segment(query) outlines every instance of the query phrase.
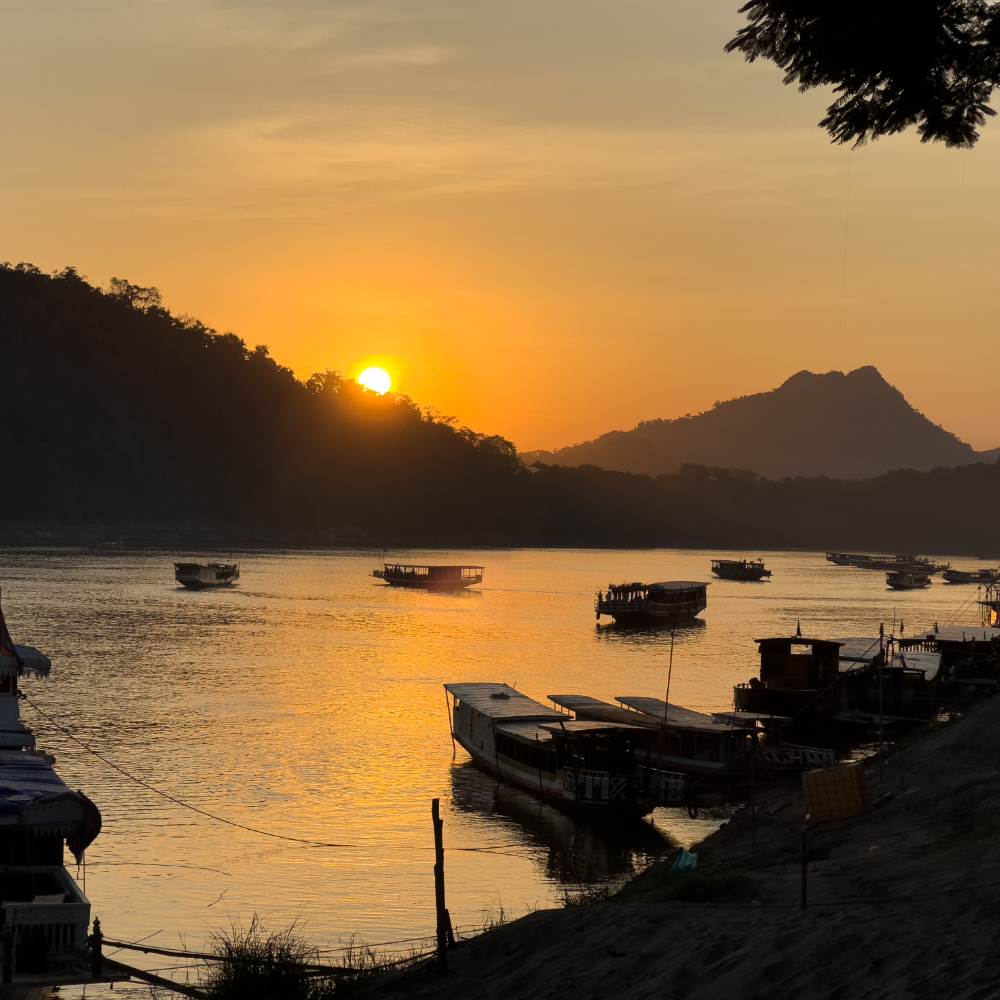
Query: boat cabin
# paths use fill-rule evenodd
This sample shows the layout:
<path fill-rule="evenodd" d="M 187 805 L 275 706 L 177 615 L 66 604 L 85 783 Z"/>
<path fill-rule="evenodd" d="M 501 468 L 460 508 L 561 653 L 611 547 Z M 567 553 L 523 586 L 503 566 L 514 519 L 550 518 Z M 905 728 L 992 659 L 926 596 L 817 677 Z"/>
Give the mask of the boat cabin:
<path fill-rule="evenodd" d="M 392 586 L 438 590 L 456 590 L 482 583 L 485 566 L 461 565 L 449 566 L 384 563 L 382 569 L 373 571 L 372 576 L 383 580 Z"/>
<path fill-rule="evenodd" d="M 771 571 L 766 569 L 763 560 L 738 560 L 718 559 L 712 561 L 711 572 L 721 579 L 737 581 L 759 581 L 772 576 Z"/>
<path fill-rule="evenodd" d="M 175 581 L 189 589 L 201 589 L 209 587 L 226 585 L 234 583 L 240 577 L 240 569 L 239 564 L 210 563 L 206 565 L 195 563 L 175 563 Z"/>

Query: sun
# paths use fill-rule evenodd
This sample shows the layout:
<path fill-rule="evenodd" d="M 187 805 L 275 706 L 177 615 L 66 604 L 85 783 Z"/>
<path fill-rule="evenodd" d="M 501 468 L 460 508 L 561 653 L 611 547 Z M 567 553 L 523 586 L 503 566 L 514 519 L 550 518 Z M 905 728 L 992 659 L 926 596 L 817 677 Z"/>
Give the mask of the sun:
<path fill-rule="evenodd" d="M 379 367 L 368 367 L 359 374 L 357 378 L 358 383 L 367 388 L 380 394 L 386 393 L 391 388 L 391 379 L 388 373 L 383 369 Z"/>

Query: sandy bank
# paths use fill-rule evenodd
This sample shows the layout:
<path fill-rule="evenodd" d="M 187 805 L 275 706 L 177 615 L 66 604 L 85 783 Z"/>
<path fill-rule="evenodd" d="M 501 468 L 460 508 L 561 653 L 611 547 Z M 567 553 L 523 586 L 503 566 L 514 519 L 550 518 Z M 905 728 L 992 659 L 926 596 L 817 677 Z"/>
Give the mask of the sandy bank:
<path fill-rule="evenodd" d="M 707 1000 L 799 997 L 862 998 L 920 996 L 974 998 L 1000 997 L 996 960 L 1000 921 L 1000 704 L 999 697 L 887 756 L 881 785 L 877 763 L 868 767 L 869 783 L 878 799 L 864 815 L 810 826 L 808 833 L 809 909 L 800 910 L 801 836 L 805 806 L 799 784 L 773 788 L 758 797 L 757 846 L 751 844 L 749 811 L 744 810 L 699 846 L 702 893 L 715 902 L 679 902 L 677 882 L 666 875 L 667 864 L 653 866 L 607 902 L 531 914 L 453 951 L 447 976 L 425 968 L 379 983 L 371 996 L 515 1000 L 540 997 L 609 998 L 686 998 Z"/>

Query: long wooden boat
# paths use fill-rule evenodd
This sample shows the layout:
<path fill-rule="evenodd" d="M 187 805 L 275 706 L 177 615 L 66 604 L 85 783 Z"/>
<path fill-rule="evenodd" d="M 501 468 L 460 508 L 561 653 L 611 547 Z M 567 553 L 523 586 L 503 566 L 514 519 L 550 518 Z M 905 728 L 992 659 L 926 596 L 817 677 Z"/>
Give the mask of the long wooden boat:
<path fill-rule="evenodd" d="M 456 683 L 443 685 L 452 699 L 452 736 L 481 768 L 559 807 L 607 815 L 643 815 L 659 805 L 684 802 L 687 793 L 684 776 L 640 759 L 650 729 L 641 723 L 566 718 L 565 714 L 528 697 L 503 683 Z"/>
<path fill-rule="evenodd" d="M 719 559 L 712 561 L 711 572 L 721 579 L 737 581 L 749 581 L 756 582 L 772 576 L 771 571 L 766 569 L 763 560 L 735 560 Z"/>
<path fill-rule="evenodd" d="M 1000 569 L 980 569 L 969 571 L 964 571 L 953 569 L 945 569 L 942 574 L 944 583 L 955 584 L 980 584 L 985 585 L 995 583 L 1000 577 Z"/>
<path fill-rule="evenodd" d="M 175 580 L 186 588 L 195 590 L 209 587 L 230 585 L 240 578 L 240 564 L 210 563 L 206 565 L 195 563 L 175 563 Z"/>
<path fill-rule="evenodd" d="M 933 575 L 949 567 L 942 565 L 938 565 L 933 560 L 908 554 L 898 554 L 893 556 L 827 552 L 826 559 L 838 565 L 847 565 L 857 568 L 884 571 L 922 573 Z"/>
<path fill-rule="evenodd" d="M 373 570 L 372 577 L 381 579 L 391 586 L 443 591 L 464 589 L 482 582 L 484 566 L 458 565 L 450 566 L 385 563 L 382 569 Z"/>
<path fill-rule="evenodd" d="M 618 622 L 633 624 L 670 624 L 695 617 L 707 607 L 707 587 L 711 584 L 693 581 L 669 581 L 649 584 L 632 583 L 609 586 L 605 594 L 598 592 L 595 604 L 596 619 L 606 614 Z"/>

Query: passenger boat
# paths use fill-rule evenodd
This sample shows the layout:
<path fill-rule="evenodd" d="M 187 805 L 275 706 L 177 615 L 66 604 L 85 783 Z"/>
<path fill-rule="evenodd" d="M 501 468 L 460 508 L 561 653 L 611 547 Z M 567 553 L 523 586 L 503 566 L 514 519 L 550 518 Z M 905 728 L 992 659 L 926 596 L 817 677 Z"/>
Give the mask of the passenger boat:
<path fill-rule="evenodd" d="M 923 589 L 931 585 L 931 577 L 925 573 L 921 573 L 905 571 L 892 571 L 886 573 L 886 582 L 888 587 L 899 590 Z"/>
<path fill-rule="evenodd" d="M 991 584 L 996 582 L 1000 576 L 1000 569 L 981 569 L 970 571 L 963 571 L 952 569 L 945 569 L 943 573 L 943 582 L 951 584 Z"/>
<path fill-rule="evenodd" d="M 635 583 L 611 585 L 603 596 L 598 592 L 595 604 L 596 617 L 599 621 L 603 613 L 617 622 L 640 624 L 674 623 L 695 617 L 705 609 L 707 604 L 707 583 L 691 581 L 671 581 L 651 584 Z"/>
<path fill-rule="evenodd" d="M 68 846 L 78 865 L 88 847 L 100 833 L 102 821 L 98 807 L 82 792 L 71 790 L 53 770 L 54 757 L 36 749 L 34 736 L 19 719 L 19 679 L 25 672 L 47 674 L 50 661 L 32 647 L 13 644 L 0 611 L 0 846 L 4 863 L 0 871 L 1 917 L 13 932 L 13 970 L 3 995 L 33 996 L 39 986 L 71 985 L 96 981 L 81 970 L 81 957 L 85 957 L 91 904 L 64 866 L 63 845 Z"/>
<path fill-rule="evenodd" d="M 733 560 L 720 559 L 712 561 L 712 573 L 724 580 L 743 581 L 759 581 L 772 575 L 771 571 L 766 569 L 763 560 Z"/>
<path fill-rule="evenodd" d="M 532 699 L 503 683 L 455 683 L 444 685 L 452 700 L 451 715 L 452 736 L 482 769 L 559 807 L 607 815 L 643 815 L 659 805 L 683 802 L 687 796 L 684 776 L 649 764 L 648 756 L 639 761 L 650 730 L 640 723 L 567 718 L 565 714 Z"/>
<path fill-rule="evenodd" d="M 617 706 L 584 695 L 549 695 L 553 703 L 573 712 L 577 720 L 641 726 L 647 730 L 646 739 L 637 739 L 637 759 L 641 763 L 684 774 L 701 782 L 739 782 L 749 778 L 755 762 L 768 770 L 797 774 L 806 769 L 833 763 L 833 752 L 826 749 L 768 742 L 768 737 L 758 727 L 758 723 L 788 721 L 777 717 L 761 718 L 751 714 L 726 713 L 704 714 L 653 697 L 637 696 L 616 696 Z"/>
<path fill-rule="evenodd" d="M 233 584 L 240 576 L 240 563 L 229 564 L 219 563 L 210 563 L 206 565 L 194 563 L 175 563 L 175 580 L 186 588 L 195 590 L 209 587 Z"/>
<path fill-rule="evenodd" d="M 933 575 L 949 567 L 939 565 L 927 558 L 903 554 L 891 556 L 839 553 L 827 553 L 826 559 L 838 565 L 847 565 L 857 568 L 885 571 L 920 573 Z"/>
<path fill-rule="evenodd" d="M 459 565 L 448 566 L 384 563 L 382 569 L 377 569 L 372 572 L 372 577 L 381 579 L 391 586 L 443 591 L 464 589 L 482 582 L 484 566 Z"/>

